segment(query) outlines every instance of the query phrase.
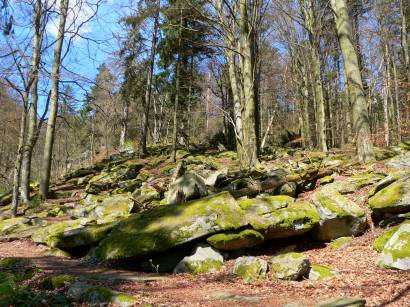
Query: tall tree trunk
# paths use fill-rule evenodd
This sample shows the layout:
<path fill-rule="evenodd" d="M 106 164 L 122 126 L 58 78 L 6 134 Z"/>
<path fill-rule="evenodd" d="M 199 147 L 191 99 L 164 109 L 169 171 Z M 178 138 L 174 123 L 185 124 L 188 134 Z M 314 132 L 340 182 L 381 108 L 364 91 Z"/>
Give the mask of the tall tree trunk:
<path fill-rule="evenodd" d="M 408 85 L 408 88 L 410 88 L 410 60 L 409 49 L 408 38 L 407 21 L 408 23 L 406 16 L 404 0 L 400 0 L 401 25 L 401 41 L 403 57 L 404 62 L 406 69 L 406 73 Z"/>
<path fill-rule="evenodd" d="M 302 80 L 302 90 L 301 88 L 303 102 L 302 109 L 303 115 L 302 113 L 303 125 L 303 141 L 306 148 L 311 148 L 311 136 L 310 129 L 309 108 L 309 99 L 308 80 L 308 76 L 307 72 L 306 67 L 304 64 L 299 61 L 299 64 L 301 68 Z"/>
<path fill-rule="evenodd" d="M 394 99 L 395 103 L 394 108 L 395 106 L 395 119 L 396 129 L 395 129 L 397 141 L 399 144 L 401 141 L 401 110 L 400 106 L 399 87 L 399 83 L 396 64 L 394 58 L 393 54 L 392 57 L 391 62 L 392 66 L 393 76 L 394 89 L 395 97 Z"/>
<path fill-rule="evenodd" d="M 233 109 L 235 129 L 236 141 L 237 150 L 239 159 L 242 160 L 243 152 L 243 133 L 242 110 L 240 92 L 239 87 L 236 68 L 235 58 L 235 54 L 233 50 L 233 42 L 231 42 L 231 49 L 226 49 L 225 54 L 226 52 L 226 57 L 228 65 L 228 69 L 230 85 L 232 93 L 233 105 Z"/>
<path fill-rule="evenodd" d="M 344 66 L 347 73 L 347 77 L 349 88 L 350 99 L 353 105 L 353 124 L 358 158 L 362 161 L 368 161 L 374 158 L 373 148 L 370 131 L 369 117 L 366 99 L 361 76 L 357 55 L 353 43 L 352 30 L 347 7 L 346 0 L 331 0 L 331 4 L 334 12 L 338 37 L 344 60 Z"/>
<path fill-rule="evenodd" d="M 28 89 L 23 95 L 23 108 L 20 121 L 20 127 L 18 147 L 17 154 L 14 167 L 13 184 L 12 197 L 12 208 L 11 213 L 13 217 L 16 217 L 19 203 L 19 196 L 21 171 L 23 155 L 23 148 L 25 140 L 25 136 L 27 121 L 27 115 L 28 93 Z"/>
<path fill-rule="evenodd" d="M 50 181 L 53 147 L 55 136 L 55 130 L 58 108 L 59 90 L 60 72 L 61 58 L 65 32 L 65 28 L 67 17 L 69 0 L 60 0 L 60 18 L 58 31 L 54 53 L 52 72 L 52 85 L 50 102 L 51 102 L 47 128 L 45 142 L 43 157 L 43 161 L 41 169 L 40 196 L 43 199 L 47 199 L 49 187 Z"/>
<path fill-rule="evenodd" d="M 305 20 L 305 24 L 307 29 L 309 33 L 309 38 L 313 72 L 314 82 L 314 92 L 317 105 L 317 112 L 318 136 L 319 146 L 323 152 L 327 152 L 326 129 L 326 120 L 325 103 L 322 80 L 322 66 L 320 58 L 319 41 L 319 36 L 317 32 L 316 18 L 314 9 L 314 5 L 312 0 L 300 0 L 301 9 L 303 13 Z"/>
<path fill-rule="evenodd" d="M 183 17 L 182 13 L 183 8 L 181 6 L 180 11 L 179 36 L 178 39 L 178 55 L 176 65 L 176 76 L 175 85 L 176 89 L 175 98 L 174 108 L 173 121 L 172 147 L 172 160 L 175 164 L 176 160 L 177 143 L 178 135 L 178 113 L 179 107 L 180 91 L 180 87 L 181 53 L 182 40 L 181 36 L 183 23 Z"/>
<path fill-rule="evenodd" d="M 245 156 L 243 157 L 242 164 L 247 168 L 251 168 L 255 166 L 259 163 L 258 156 L 258 140 L 255 114 L 257 110 L 255 92 L 255 73 L 254 66 L 255 62 L 254 55 L 252 51 L 252 34 L 249 25 L 249 21 L 247 9 L 248 0 L 240 0 L 240 19 L 239 23 L 240 27 L 240 36 L 241 54 L 243 66 L 242 74 L 243 82 L 244 95 L 242 119 L 243 119 L 243 143 Z"/>
<path fill-rule="evenodd" d="M 23 157 L 21 173 L 21 196 L 23 202 L 28 203 L 30 199 L 31 163 L 33 150 L 38 138 L 37 128 L 37 114 L 38 92 L 39 68 L 41 56 L 42 34 L 41 24 L 42 8 L 42 4 L 40 0 L 36 1 L 33 26 L 34 32 L 33 45 L 32 66 L 31 71 L 33 82 L 31 92 L 31 101 L 29 109 L 28 131 L 23 150 Z"/>
<path fill-rule="evenodd" d="M 149 121 L 149 112 L 151 107 L 152 89 L 153 72 L 157 46 L 157 40 L 159 24 L 159 20 L 160 0 L 158 0 L 157 8 L 155 12 L 154 23 L 152 34 L 151 47 L 150 53 L 149 64 L 147 75 L 147 79 L 146 86 L 144 104 L 144 109 L 142 121 L 143 130 L 142 131 L 140 143 L 141 151 L 143 154 L 147 154 L 147 141 Z"/>
<path fill-rule="evenodd" d="M 129 108 L 129 104 L 128 100 L 125 99 L 123 103 L 123 111 L 121 123 L 120 142 L 119 141 L 120 147 L 123 147 L 125 144 L 128 134 L 128 128 Z"/>

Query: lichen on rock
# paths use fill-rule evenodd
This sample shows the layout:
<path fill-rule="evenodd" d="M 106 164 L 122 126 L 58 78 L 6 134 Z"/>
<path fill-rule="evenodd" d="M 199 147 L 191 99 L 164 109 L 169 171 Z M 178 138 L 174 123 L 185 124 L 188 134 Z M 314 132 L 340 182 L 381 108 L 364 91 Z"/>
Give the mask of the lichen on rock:
<path fill-rule="evenodd" d="M 241 257 L 235 260 L 235 265 L 233 271 L 234 274 L 239 276 L 246 282 L 251 282 L 256 280 L 265 278 L 268 267 L 267 261 L 254 257 Z"/>
<path fill-rule="evenodd" d="M 383 249 L 380 255 L 377 260 L 377 264 L 382 267 L 395 269 L 406 270 L 410 270 L 410 222 L 406 222 L 401 224 L 388 241 L 384 244 Z"/>
<path fill-rule="evenodd" d="M 223 256 L 216 250 L 210 246 L 205 244 L 200 244 L 196 246 L 191 256 L 184 257 L 176 266 L 173 273 L 190 273 L 195 274 L 202 273 L 215 272 L 220 270 L 223 265 Z"/>
<path fill-rule="evenodd" d="M 272 271 L 272 277 L 275 279 L 294 280 L 298 280 L 307 273 L 310 265 L 309 259 L 302 253 L 297 253 L 294 252 L 290 253 L 283 254 L 273 257 L 271 261 L 272 263 L 271 267 Z"/>
<path fill-rule="evenodd" d="M 102 240 L 90 257 L 98 261 L 149 256 L 197 239 L 215 234 L 219 232 L 237 230 L 249 224 L 245 213 L 239 206 L 229 193 L 224 192 L 219 194 L 186 203 L 182 205 L 180 204 L 159 206 L 138 214 L 134 214 L 127 218 L 120 221 L 110 234 Z"/>
<path fill-rule="evenodd" d="M 330 241 L 342 237 L 359 235 L 364 232 L 367 226 L 367 219 L 364 210 L 362 209 L 352 201 L 339 193 L 335 190 L 331 189 L 325 187 L 315 192 L 312 198 L 312 202 L 320 213 L 320 221 L 314 232 L 315 237 L 319 240 L 324 241 Z"/>
<path fill-rule="evenodd" d="M 233 232 L 229 233 L 223 233 L 214 235 L 208 238 L 207 242 L 214 247 L 220 250 L 224 250 L 224 251 L 245 249 L 253 247 L 258 245 L 264 242 L 264 238 L 263 235 L 256 231 L 251 229 L 247 229 L 237 233 Z"/>

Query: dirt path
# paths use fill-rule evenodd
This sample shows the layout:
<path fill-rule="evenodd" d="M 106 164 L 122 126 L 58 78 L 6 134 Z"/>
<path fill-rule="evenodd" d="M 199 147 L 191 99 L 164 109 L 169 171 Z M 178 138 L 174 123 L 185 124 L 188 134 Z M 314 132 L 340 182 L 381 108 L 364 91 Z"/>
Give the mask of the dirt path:
<path fill-rule="evenodd" d="M 374 263 L 377 253 L 371 249 L 371 244 L 379 230 L 354 239 L 350 247 L 339 251 L 335 251 L 326 246 L 308 245 L 304 242 L 294 241 L 294 246 L 298 246 L 297 251 L 303 251 L 308 256 L 312 263 L 327 264 L 338 270 L 339 274 L 331 280 L 315 282 L 307 280 L 297 282 L 285 281 L 277 281 L 270 279 L 250 284 L 246 284 L 231 274 L 235 260 L 228 260 L 222 271 L 215 274 L 205 274 L 196 276 L 188 275 L 157 275 L 110 269 L 104 267 L 85 265 L 78 261 L 50 256 L 45 256 L 47 248 L 28 241 L 19 241 L 4 243 L 0 243 L 0 257 L 25 257 L 30 258 L 47 273 L 69 273 L 89 278 L 98 279 L 101 284 L 132 294 L 140 298 L 141 304 L 149 304 L 165 306 L 283 306 L 290 303 L 306 306 L 311 306 L 326 299 L 344 296 L 359 297 L 365 298 L 369 306 L 381 306 L 403 307 L 410 306 L 410 272 L 379 269 Z M 289 245 L 289 239 L 287 243 L 271 242 L 276 246 L 267 246 L 256 255 L 267 260 L 274 254 Z"/>
<path fill-rule="evenodd" d="M 129 281 L 138 282 L 155 281 L 163 279 L 164 277 L 152 274 L 139 273 L 130 271 L 110 269 L 103 266 L 95 266 L 82 263 L 79 260 L 47 255 L 48 248 L 44 246 L 36 244 L 28 240 L 21 240 L 12 242 L 0 243 L 0 258 L 11 257 L 28 258 L 32 260 L 37 267 L 41 268 L 45 274 L 70 274 L 91 279 L 106 281 Z"/>

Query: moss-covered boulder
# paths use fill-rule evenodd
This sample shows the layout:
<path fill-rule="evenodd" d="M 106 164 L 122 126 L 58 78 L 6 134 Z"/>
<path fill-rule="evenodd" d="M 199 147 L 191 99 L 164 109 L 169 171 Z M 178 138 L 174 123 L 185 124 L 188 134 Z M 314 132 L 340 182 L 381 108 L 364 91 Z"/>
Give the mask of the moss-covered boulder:
<path fill-rule="evenodd" d="M 353 297 L 340 297 L 342 298 L 338 298 L 327 300 L 316 305 L 315 307 L 343 307 L 341 306 L 348 307 L 365 307 L 366 305 L 366 300 L 364 299 Z"/>
<path fill-rule="evenodd" d="M 154 201 L 158 201 L 161 200 L 161 194 L 154 187 L 144 183 L 141 187 L 135 190 L 132 195 L 133 198 L 137 204 L 146 204 Z"/>
<path fill-rule="evenodd" d="M 220 250 L 228 251 L 235 250 L 245 249 L 253 247 L 258 245 L 264 242 L 264 238 L 262 234 L 254 230 L 248 229 L 237 233 L 233 232 L 229 233 L 223 233 L 214 235 L 208 238 L 207 241 L 210 245 Z"/>
<path fill-rule="evenodd" d="M 398 180 L 402 179 L 408 176 L 408 173 L 405 171 L 397 171 L 392 173 L 391 173 L 376 184 L 374 186 L 369 192 L 368 196 L 370 198 L 376 194 L 376 193 L 390 185 Z"/>
<path fill-rule="evenodd" d="M 327 185 L 325 187 L 334 190 L 343 195 L 347 194 L 351 194 L 356 192 L 367 186 L 375 184 L 384 178 L 386 176 L 382 175 L 373 173 L 365 173 L 356 175 L 350 177 L 343 181 L 336 181 Z"/>
<path fill-rule="evenodd" d="M 94 253 L 88 256 L 97 261 L 149 256 L 155 254 L 162 252 L 185 243 L 220 232 L 236 230 L 248 225 L 248 220 L 245 213 L 228 192 L 218 194 L 183 204 L 167 205 L 156 207 L 139 214 L 135 214 L 121 221 L 106 238 L 103 239 L 94 251 Z"/>
<path fill-rule="evenodd" d="M 287 183 L 278 188 L 275 192 L 275 194 L 279 195 L 283 195 L 292 197 L 296 197 L 297 189 L 297 184 L 293 182 L 288 182 L 290 183 Z"/>
<path fill-rule="evenodd" d="M 121 194 L 105 197 L 102 202 L 97 204 L 94 208 L 89 214 L 88 217 L 98 220 L 110 221 L 115 219 L 129 216 L 134 206 L 134 202 L 130 195 L 126 194 Z"/>
<path fill-rule="evenodd" d="M 381 253 L 377 260 L 377 264 L 382 267 L 395 269 L 406 270 L 410 270 L 410 223 L 403 223 L 385 244 Z"/>
<path fill-rule="evenodd" d="M 212 187 L 220 187 L 225 184 L 226 184 L 227 178 L 227 172 L 226 170 L 223 170 L 219 171 L 214 171 L 206 177 L 205 182 L 206 185 Z"/>
<path fill-rule="evenodd" d="M 352 242 L 353 238 L 351 237 L 341 237 L 337 239 L 331 241 L 328 246 L 333 250 L 341 250 L 347 248 Z"/>
<path fill-rule="evenodd" d="M 320 213 L 320 221 L 316 228 L 315 226 L 314 234 L 317 239 L 323 241 L 330 241 L 342 237 L 359 235 L 364 232 L 367 226 L 367 221 L 365 213 L 361 208 L 352 201 L 332 189 L 322 188 L 313 195 L 312 202 Z"/>
<path fill-rule="evenodd" d="M 76 282 L 72 284 L 67 293 L 67 296 L 74 301 L 83 303 L 88 304 L 92 306 L 109 304 L 113 304 L 117 306 L 124 307 L 134 306 L 138 304 L 138 300 L 134 297 L 124 293 L 119 292 L 106 288 L 85 283 L 86 282 Z"/>
<path fill-rule="evenodd" d="M 79 178 L 84 177 L 88 175 L 95 174 L 96 170 L 92 167 L 89 167 L 85 168 L 81 168 L 69 173 L 65 175 L 64 174 L 64 179 L 69 180 L 75 178 Z"/>
<path fill-rule="evenodd" d="M 402 179 L 395 182 L 376 193 L 374 196 L 369 199 L 369 206 L 375 214 L 386 213 L 403 213 L 410 212 L 410 176 Z"/>
<path fill-rule="evenodd" d="M 216 250 L 210 246 L 205 244 L 201 244 L 196 246 L 191 256 L 184 257 L 177 265 L 174 270 L 174 273 L 190 273 L 195 274 L 202 273 L 215 272 L 220 270 L 223 265 L 223 256 Z"/>
<path fill-rule="evenodd" d="M 48 290 L 56 290 L 70 285 L 74 283 L 78 279 L 76 276 L 67 274 L 61 274 L 59 275 L 54 275 L 46 277 L 43 281 L 42 284 L 43 287 Z"/>
<path fill-rule="evenodd" d="M 308 276 L 309 280 L 318 281 L 330 279 L 336 275 L 338 271 L 336 271 L 329 266 L 325 265 L 313 264 L 310 268 Z"/>
<path fill-rule="evenodd" d="M 168 204 L 176 204 L 195 199 L 203 197 L 208 195 L 208 191 L 205 183 L 202 177 L 194 173 L 190 172 L 186 173 L 171 184 L 166 194 L 166 199 Z"/>
<path fill-rule="evenodd" d="M 410 165 L 410 151 L 407 151 L 390 159 L 386 164 L 387 166 L 395 168 L 402 168 L 409 167 Z"/>
<path fill-rule="evenodd" d="M 43 227 L 34 232 L 31 237 L 32 240 L 37 243 L 43 243 L 53 247 L 52 244 L 53 240 L 52 238 L 57 235 L 65 231 L 81 228 L 85 226 L 90 221 L 84 218 L 84 219 L 71 220 L 65 221 L 60 222 Z"/>
<path fill-rule="evenodd" d="M 119 187 L 120 183 L 124 185 L 128 185 L 128 189 L 130 184 L 142 184 L 139 180 L 131 182 L 126 182 L 136 178 L 139 171 L 143 168 L 142 164 L 132 162 L 132 160 L 113 167 L 110 167 L 104 171 L 90 179 L 86 189 L 86 192 L 90 194 L 97 194 L 103 191 L 110 189 Z M 130 188 L 135 190 L 135 186 Z M 123 188 L 127 188 L 126 186 Z"/>
<path fill-rule="evenodd" d="M 319 223 L 319 214 L 315 207 L 306 202 L 294 202 L 293 198 L 286 196 L 265 196 L 261 198 L 241 200 L 237 202 L 246 213 L 253 229 L 261 233 L 266 240 L 278 238 L 284 238 L 303 234 L 309 231 Z"/>
<path fill-rule="evenodd" d="M 272 264 L 271 269 L 272 273 L 272 277 L 275 279 L 294 280 L 298 280 L 308 272 L 310 264 L 309 260 L 304 254 L 292 252 L 293 253 L 288 253 L 279 255 L 272 258 L 271 262 Z"/>
<path fill-rule="evenodd" d="M 389 240 L 395 233 L 399 228 L 402 225 L 397 225 L 395 226 L 394 226 L 385 231 L 382 235 L 375 239 L 373 243 L 373 249 L 378 252 L 382 252 L 383 249 L 386 244 Z M 410 222 L 410 221 L 408 222 L 409 224 Z"/>
<path fill-rule="evenodd" d="M 114 181 L 109 172 L 103 172 L 98 175 L 97 175 L 90 179 L 86 188 L 86 192 L 90 194 L 97 194 L 103 191 L 107 190 L 112 186 Z"/>
<path fill-rule="evenodd" d="M 239 276 L 246 282 L 251 282 L 256 280 L 265 278 L 268 267 L 267 261 L 254 257 L 240 257 L 235 261 L 235 265 L 233 271 L 234 274 Z"/>
<path fill-rule="evenodd" d="M 23 217 L 16 217 L 18 218 L 13 218 L 7 219 L 0 221 L 0 234 L 6 234 L 11 232 L 15 230 L 16 229 L 21 228 L 21 225 L 24 225 L 29 223 L 31 221 L 27 218 Z"/>
<path fill-rule="evenodd" d="M 67 249 L 69 250 L 81 247 L 89 247 L 94 245 L 106 237 L 116 224 L 115 222 L 111 222 L 104 224 L 91 224 L 76 228 L 53 233 L 48 236 L 45 242 L 48 246 L 58 248 L 63 250 Z"/>

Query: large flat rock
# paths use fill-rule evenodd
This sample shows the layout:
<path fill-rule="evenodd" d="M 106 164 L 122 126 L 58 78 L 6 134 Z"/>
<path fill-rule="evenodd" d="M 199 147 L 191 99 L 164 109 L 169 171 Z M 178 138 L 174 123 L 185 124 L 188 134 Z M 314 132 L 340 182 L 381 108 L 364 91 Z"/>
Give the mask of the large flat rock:
<path fill-rule="evenodd" d="M 142 213 L 133 215 L 121 221 L 106 238 L 104 238 L 93 252 L 89 256 L 92 260 L 99 261 L 122 259 L 147 256 L 164 251 L 182 244 L 207 236 L 220 232 L 236 230 L 247 225 L 248 221 L 245 213 L 239 206 L 233 197 L 229 193 L 226 192 L 182 204 L 168 205 L 158 207 Z"/>

